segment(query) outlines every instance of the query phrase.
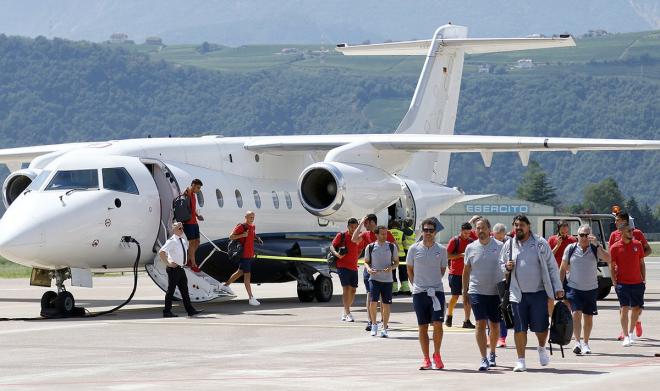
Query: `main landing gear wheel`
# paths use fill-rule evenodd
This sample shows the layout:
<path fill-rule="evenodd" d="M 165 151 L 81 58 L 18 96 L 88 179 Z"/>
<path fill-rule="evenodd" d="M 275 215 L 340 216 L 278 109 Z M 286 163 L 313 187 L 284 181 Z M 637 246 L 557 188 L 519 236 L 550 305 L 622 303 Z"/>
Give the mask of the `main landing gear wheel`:
<path fill-rule="evenodd" d="M 72 314 L 74 310 L 75 306 L 75 300 L 73 296 L 70 292 L 66 291 L 61 291 L 57 296 L 55 300 L 55 306 L 61 315 L 68 316 Z"/>
<path fill-rule="evenodd" d="M 333 286 L 332 279 L 323 275 L 318 275 L 314 282 L 314 295 L 318 302 L 328 302 L 331 300 L 333 292 Z"/>
<path fill-rule="evenodd" d="M 43 295 L 41 299 L 41 309 L 42 313 L 46 310 L 51 310 L 56 307 L 55 306 L 55 300 L 57 296 L 57 293 L 53 291 L 46 291 Z"/>
<path fill-rule="evenodd" d="M 314 290 L 304 290 L 298 289 L 297 292 L 298 297 L 300 302 L 306 303 L 311 302 L 315 299 L 315 294 Z"/>

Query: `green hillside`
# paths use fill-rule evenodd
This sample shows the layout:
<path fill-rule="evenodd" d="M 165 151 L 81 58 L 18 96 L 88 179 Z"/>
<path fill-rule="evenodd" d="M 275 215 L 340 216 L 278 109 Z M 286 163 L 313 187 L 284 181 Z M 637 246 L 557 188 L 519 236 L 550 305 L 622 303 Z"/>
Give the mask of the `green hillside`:
<path fill-rule="evenodd" d="M 395 128 L 408 107 L 422 63 L 423 57 L 348 57 L 313 46 L 276 45 L 233 48 L 209 45 L 204 53 L 200 45 L 164 46 L 94 44 L 45 38 L 29 39 L 0 35 L 0 131 L 3 147 L 75 141 L 170 135 L 176 136 L 210 134 L 251 135 L 311 133 L 388 132 Z M 660 38 L 658 31 L 579 39 L 575 48 L 468 57 L 466 61 L 456 131 L 463 134 L 542 135 L 573 137 L 660 138 Z M 564 205 L 581 201 L 583 186 L 613 175 L 626 196 L 634 196 L 643 204 L 658 205 L 660 153 L 567 153 L 533 154 L 547 172 Z M 491 168 L 485 168 L 477 154 L 459 154 L 452 158 L 449 185 L 462 187 L 469 193 L 500 193 L 512 196 L 524 171 L 514 154 L 496 154 Z M 517 59 L 529 58 L 539 65 L 531 69 L 514 69 Z M 481 64 L 493 65 L 493 73 L 484 74 L 477 71 Z"/>

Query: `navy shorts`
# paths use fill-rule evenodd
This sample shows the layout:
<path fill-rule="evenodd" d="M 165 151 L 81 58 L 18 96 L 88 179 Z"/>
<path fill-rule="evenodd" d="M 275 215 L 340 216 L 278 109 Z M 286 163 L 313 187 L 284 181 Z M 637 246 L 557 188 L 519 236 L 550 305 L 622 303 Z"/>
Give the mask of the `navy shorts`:
<path fill-rule="evenodd" d="M 514 332 L 527 332 L 528 329 L 534 332 L 543 332 L 547 331 L 549 326 L 548 304 L 548 297 L 545 290 L 532 293 L 522 293 L 522 298 L 520 303 L 511 302 L 514 321 Z"/>
<path fill-rule="evenodd" d="M 637 307 L 644 308 L 644 298 L 645 286 L 644 282 L 639 284 L 617 284 L 615 290 L 617 294 L 620 305 L 622 307 L 626 306 L 631 307 Z"/>
<path fill-rule="evenodd" d="M 444 292 L 437 291 L 436 296 L 440 302 L 441 306 L 441 311 L 433 311 L 433 299 L 425 292 L 417 293 L 412 296 L 413 305 L 417 318 L 418 325 L 426 325 L 435 322 L 444 322 L 444 317 L 445 301 Z"/>
<path fill-rule="evenodd" d="M 469 294 L 470 303 L 472 307 L 472 310 L 476 320 L 488 320 L 492 322 L 500 322 L 501 318 L 500 309 L 500 299 L 498 295 Z"/>
<path fill-rule="evenodd" d="M 191 240 L 195 240 L 200 239 L 200 234 L 199 225 L 197 224 L 187 224 L 183 223 L 183 229 L 187 239 L 190 241 Z"/>
<path fill-rule="evenodd" d="M 450 274 L 448 277 L 448 280 L 452 296 L 461 295 L 462 295 L 462 275 L 454 275 Z"/>
<path fill-rule="evenodd" d="M 392 292 L 393 282 L 382 282 L 378 281 L 370 280 L 370 284 L 371 302 L 377 302 L 381 300 L 383 304 L 392 304 Z"/>
<path fill-rule="evenodd" d="M 579 311 L 586 315 L 597 315 L 597 303 L 598 289 L 584 291 L 569 287 L 566 293 L 566 297 L 570 304 L 572 311 Z"/>
<path fill-rule="evenodd" d="M 370 293 L 370 276 L 365 267 L 364 269 L 363 276 L 363 280 L 365 287 L 366 292 L 369 293 Z"/>
<path fill-rule="evenodd" d="M 342 286 L 351 286 L 357 289 L 358 285 L 358 271 L 344 268 L 337 268 L 337 273 L 339 277 Z"/>
<path fill-rule="evenodd" d="M 251 273 L 251 270 L 254 260 L 253 258 L 241 258 L 239 262 L 239 269 L 245 273 Z"/>

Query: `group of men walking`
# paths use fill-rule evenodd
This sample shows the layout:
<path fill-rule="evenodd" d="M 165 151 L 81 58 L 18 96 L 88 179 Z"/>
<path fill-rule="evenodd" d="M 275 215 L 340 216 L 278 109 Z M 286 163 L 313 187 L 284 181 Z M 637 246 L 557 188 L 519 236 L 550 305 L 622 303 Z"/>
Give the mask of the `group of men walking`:
<path fill-rule="evenodd" d="M 617 229 L 610 238 L 609 252 L 604 250 L 588 224 L 578 227 L 577 239 L 570 235 L 568 222 L 559 221 L 557 234 L 547 240 L 532 232 L 529 219 L 523 214 L 513 219 L 513 231 L 509 234 L 503 224 L 491 225 L 488 219 L 478 216 L 462 225 L 459 235 L 451 239 L 446 248 L 435 241 L 439 223 L 434 219 L 425 219 L 421 225 L 422 238 L 404 249 L 406 274 L 412 288 L 412 301 L 419 327 L 419 340 L 423 356 L 422 369 L 439 369 L 444 367 L 440 352 L 444 325 L 451 327 L 455 303 L 462 297 L 465 311 L 463 328 L 475 328 L 476 343 L 481 357 L 478 369 L 483 371 L 496 365 L 496 347 L 506 347 L 507 328 L 502 319 L 501 299 L 497 286 L 503 280 L 509 280 L 509 301 L 511 305 L 517 359 L 513 371 L 518 372 L 526 371 L 526 351 L 528 331 L 535 333 L 540 366 L 546 366 L 551 361 L 545 345 L 548 341 L 549 321 L 556 300 L 566 301 L 572 310 L 576 354 L 591 354 L 589 340 L 593 326 L 593 316 L 597 315 L 598 277 L 598 260 L 608 262 L 620 304 L 623 346 L 630 346 L 641 333 L 641 324 L 638 320 L 642 310 L 645 279 L 644 256 L 650 255 L 650 249 L 641 232 L 630 227 L 628 214 L 620 213 L 616 219 Z M 331 248 L 339 260 L 337 266 L 344 292 L 342 321 L 355 321 L 350 311 L 357 287 L 358 256 L 364 251 L 365 273 L 369 319 L 367 329 L 375 337 L 380 327 L 382 337 L 388 337 L 388 324 L 391 312 L 393 278 L 389 272 L 401 267 L 400 241 L 390 235 L 386 227 L 377 225 L 376 215 L 369 215 L 360 222 L 351 218 L 346 232 L 337 234 Z M 443 280 L 448 268 L 451 299 L 446 306 Z M 433 355 L 430 354 L 429 325 L 433 326 Z M 381 302 L 382 324 L 377 323 L 377 303 Z M 344 245 L 350 250 L 342 255 L 337 251 Z M 470 314 L 474 315 L 476 326 L 470 322 Z"/>
<path fill-rule="evenodd" d="M 338 233 L 331 244 L 330 251 L 337 260 L 336 267 L 342 287 L 343 312 L 340 321 L 355 322 L 351 311 L 359 281 L 358 258 L 364 253 L 363 281 L 367 292 L 367 330 L 373 336 L 388 337 L 393 293 L 410 294 L 418 325 L 418 337 L 423 357 L 421 369 L 440 369 L 444 367 L 440 352 L 444 325 L 452 327 L 454 307 L 462 296 L 464 312 L 463 328 L 474 328 L 480 358 L 479 371 L 496 366 L 496 347 L 506 347 L 507 326 L 502 319 L 501 299 L 497 283 L 507 280 L 513 320 L 514 338 L 517 356 L 513 372 L 524 372 L 528 331 L 535 333 L 540 366 L 547 366 L 550 360 L 545 346 L 548 339 L 549 321 L 556 300 L 567 300 L 572 312 L 576 354 L 591 354 L 589 343 L 597 308 L 599 259 L 608 263 L 620 306 L 621 339 L 623 347 L 632 345 L 642 333 L 640 317 L 643 309 L 646 273 L 644 259 L 652 251 L 642 232 L 633 228 L 627 213 L 618 213 L 615 221 L 617 228 L 609 238 L 609 253 L 600 244 L 588 224 L 578 227 L 577 238 L 571 236 L 568 222 L 559 221 L 557 233 L 547 240 L 532 232 L 529 219 L 523 214 L 513 218 L 513 231 L 509 234 L 502 223 L 492 227 L 488 219 L 478 216 L 463 224 L 459 234 L 444 247 L 436 242 L 436 234 L 441 228 L 437 219 L 425 219 L 421 224 L 421 237 L 417 242 L 411 224 L 378 225 L 377 215 L 371 214 L 360 220 L 349 218 L 346 231 Z M 193 202 L 193 218 L 185 222 L 174 222 L 172 235 L 160 249 L 160 258 L 166 265 L 168 284 L 163 317 L 173 317 L 171 310 L 174 291 L 178 286 L 188 316 L 199 314 L 190 304 L 184 265 L 197 268 L 194 256 L 200 233 L 196 222 L 203 219 Z M 263 243 L 256 233 L 254 212 L 247 211 L 244 222 L 235 226 L 228 239 L 240 241 L 243 247 L 238 269 L 220 288 L 233 295 L 230 284 L 242 277 L 252 306 L 261 304 L 253 296 L 250 284 L 251 267 L 254 260 L 254 242 Z M 196 178 L 186 190 L 192 200 L 203 184 Z M 451 298 L 446 306 L 443 282 L 447 270 Z M 430 353 L 429 325 L 432 325 L 433 354 Z M 380 302 L 381 322 L 376 319 Z M 475 324 L 469 320 L 472 312 Z"/>

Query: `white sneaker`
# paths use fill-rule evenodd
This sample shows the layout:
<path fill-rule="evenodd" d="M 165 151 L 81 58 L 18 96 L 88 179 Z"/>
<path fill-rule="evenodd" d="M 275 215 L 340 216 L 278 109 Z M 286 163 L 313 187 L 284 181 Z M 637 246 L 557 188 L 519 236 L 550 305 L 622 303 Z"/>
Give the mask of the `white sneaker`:
<path fill-rule="evenodd" d="M 632 344 L 629 336 L 625 336 L 623 341 L 622 344 L 623 347 L 628 347 Z"/>
<path fill-rule="evenodd" d="M 350 313 L 346 315 L 345 320 L 347 322 L 354 322 L 354 319 L 351 313 Z"/>
<path fill-rule="evenodd" d="M 220 284 L 220 290 L 228 294 L 235 296 L 235 294 L 231 288 L 227 285 L 223 284 Z"/>
<path fill-rule="evenodd" d="M 539 362 L 541 366 L 547 366 L 550 362 L 550 357 L 545 347 L 539 347 L 537 348 L 539 355 Z"/>
<path fill-rule="evenodd" d="M 250 297 L 248 303 L 253 306 L 259 306 L 260 304 L 260 302 L 253 296 L 254 297 Z"/>
<path fill-rule="evenodd" d="M 383 326 L 381 330 L 380 336 L 382 337 L 380 338 L 388 338 L 388 330 L 387 328 Z"/>
<path fill-rule="evenodd" d="M 579 355 L 583 353 L 582 350 L 582 346 L 580 342 L 578 341 L 577 343 L 576 341 L 573 351 L 576 355 Z"/>
<path fill-rule="evenodd" d="M 343 322 L 347 321 L 347 315 L 343 314 L 342 313 L 341 320 Z"/>
<path fill-rule="evenodd" d="M 588 344 L 583 343 L 582 346 L 582 354 L 591 354 L 591 350 Z"/>
<path fill-rule="evenodd" d="M 636 339 L 635 333 L 634 332 L 629 334 L 630 345 L 633 345 Z"/>
<path fill-rule="evenodd" d="M 525 359 L 518 359 L 514 368 L 513 367 L 513 372 L 522 372 L 526 371 Z"/>
<path fill-rule="evenodd" d="M 371 329 L 371 336 L 377 336 L 378 328 L 378 323 L 373 323 Z"/>

